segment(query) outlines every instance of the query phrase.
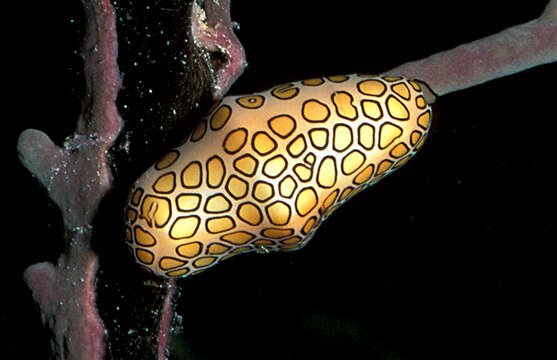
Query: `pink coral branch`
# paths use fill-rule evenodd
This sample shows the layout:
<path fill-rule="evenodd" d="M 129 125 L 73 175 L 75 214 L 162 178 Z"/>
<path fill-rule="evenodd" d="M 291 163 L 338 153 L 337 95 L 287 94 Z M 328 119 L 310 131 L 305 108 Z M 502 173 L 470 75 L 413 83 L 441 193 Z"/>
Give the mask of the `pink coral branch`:
<path fill-rule="evenodd" d="M 474 86 L 501 77 L 522 71 L 532 67 L 557 61 L 557 0 L 551 0 L 540 17 L 533 21 L 509 28 L 501 32 L 470 43 L 464 44 L 450 50 L 438 53 L 421 60 L 406 63 L 388 71 L 393 74 L 400 74 L 413 78 L 424 80 L 438 95 L 442 95 Z"/>
<path fill-rule="evenodd" d="M 122 125 L 115 103 L 117 93 L 120 87 L 119 72 L 116 62 L 116 41 L 115 12 L 109 0 L 83 1 L 88 23 L 83 53 L 86 81 L 86 92 L 83 111 L 78 121 L 75 133 L 60 147 L 54 144 L 47 135 L 38 130 L 29 129 L 20 134 L 17 147 L 20 159 L 24 165 L 46 188 L 50 197 L 61 210 L 65 227 L 66 251 L 59 259 L 57 265 L 41 263 L 30 266 L 25 272 L 24 277 L 42 311 L 43 319 L 54 332 L 53 350 L 60 359 L 102 359 L 105 353 L 104 327 L 95 307 L 95 287 L 98 256 L 91 250 L 92 222 L 102 198 L 112 185 L 112 177 L 106 155 L 108 149 L 117 137 Z"/>

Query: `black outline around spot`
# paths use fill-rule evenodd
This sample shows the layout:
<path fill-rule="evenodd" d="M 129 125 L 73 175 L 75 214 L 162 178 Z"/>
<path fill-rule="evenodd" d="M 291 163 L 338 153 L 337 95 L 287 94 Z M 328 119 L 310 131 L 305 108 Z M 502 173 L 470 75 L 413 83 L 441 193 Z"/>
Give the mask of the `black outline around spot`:
<path fill-rule="evenodd" d="M 145 196 L 144 197 L 141 203 L 138 207 L 139 214 L 139 218 L 143 219 L 147 222 L 150 227 L 161 228 L 162 228 L 167 225 L 169 221 L 172 217 L 172 205 L 170 200 L 166 197 L 158 196 L 149 194 Z M 150 197 L 166 201 L 169 210 L 168 212 L 169 214 L 165 222 L 159 226 L 153 218 L 153 223 L 148 219 L 146 217 L 142 216 L 143 212 L 142 208 L 145 201 L 145 200 Z M 148 212 L 152 212 L 150 208 Z"/>
<path fill-rule="evenodd" d="M 332 148 L 335 152 L 340 153 L 344 152 L 345 151 L 353 145 L 354 141 L 354 136 L 352 127 L 349 126 L 345 124 L 339 123 L 341 124 L 335 124 L 332 134 Z M 342 150 L 337 150 L 336 147 L 336 134 L 337 128 L 342 126 L 345 127 L 349 128 L 351 139 L 350 137 L 350 142 L 348 146 L 347 146 Z"/>
<path fill-rule="evenodd" d="M 225 185 L 225 189 L 229 195 L 235 199 L 236 200 L 238 200 L 246 197 L 249 192 L 249 183 L 243 179 L 238 176 L 234 174 L 233 174 L 229 176 L 227 181 Z M 228 189 L 230 181 L 234 178 L 237 179 L 246 184 L 246 191 L 244 195 L 239 197 L 236 196 Z"/>
<path fill-rule="evenodd" d="M 267 122 L 267 123 L 271 131 L 279 137 L 283 139 L 285 139 L 289 137 L 295 131 L 297 127 L 297 123 L 295 119 L 291 116 L 287 114 L 282 114 L 271 117 Z M 271 125 L 272 120 L 273 120 L 280 117 L 287 117 L 291 119 L 293 121 L 294 125 L 292 129 L 288 134 L 284 135 L 284 136 L 275 131 Z"/>
<path fill-rule="evenodd" d="M 179 257 L 188 259 L 192 259 L 200 255 L 203 251 L 203 243 L 199 241 L 193 241 L 185 244 L 182 244 L 174 248 L 176 253 Z M 195 243 L 200 245 L 200 247 L 199 252 L 195 255 L 190 257 L 188 256 L 181 255 L 178 251 L 178 248 L 188 245 L 194 244 Z"/>
<path fill-rule="evenodd" d="M 162 256 L 158 263 L 158 266 L 161 270 L 166 271 L 171 271 L 180 267 L 184 266 L 189 262 L 186 260 L 184 260 L 168 256 Z M 184 263 L 185 264 L 178 265 L 174 267 L 168 268 L 163 268 L 161 265 L 163 259 L 170 259 L 180 261 Z"/>
<path fill-rule="evenodd" d="M 367 118 L 372 120 L 373 121 L 377 121 L 381 120 L 384 116 L 383 107 L 382 109 L 381 103 L 375 100 L 367 99 L 363 99 L 362 101 L 361 99 L 360 106 L 361 106 L 363 115 Z M 377 104 L 380 111 L 380 116 L 377 118 L 372 117 L 367 114 L 365 110 L 364 103 L 366 103 L 367 102 L 372 102 Z"/>
<path fill-rule="evenodd" d="M 238 152 L 244 147 L 247 142 L 248 137 L 249 133 L 247 129 L 242 127 L 243 128 L 238 128 L 230 131 L 225 137 L 223 141 L 222 146 L 223 150 L 228 154 L 234 154 Z M 226 147 L 226 142 L 233 132 L 234 133 L 239 132 L 237 131 L 241 131 L 245 134 L 244 140 L 242 144 L 237 150 L 233 151 L 229 151 Z"/>
<path fill-rule="evenodd" d="M 209 214 L 220 214 L 226 212 L 230 210 L 232 206 L 232 202 L 225 196 L 221 193 L 217 193 L 210 196 L 206 199 L 204 207 L 204 211 Z M 211 211 L 207 209 L 207 206 L 210 200 L 216 197 L 219 196 L 225 199 L 228 204 L 228 208 L 226 210 L 218 211 Z"/>
<path fill-rule="evenodd" d="M 393 119 L 400 121 L 406 121 L 410 120 L 411 116 L 411 112 L 408 108 L 403 102 L 393 95 L 388 95 L 386 99 L 385 100 L 385 106 L 390 117 Z M 391 113 L 391 110 L 388 103 L 390 98 L 392 98 L 396 101 L 403 106 L 407 113 L 408 114 L 406 118 L 403 118 L 397 117 Z"/>
<path fill-rule="evenodd" d="M 311 186 L 308 186 L 304 188 L 300 190 L 300 191 L 296 197 L 294 206 L 297 214 L 301 217 L 308 216 L 306 215 L 310 214 L 313 209 L 318 205 L 319 197 L 315 189 Z M 312 190 L 315 196 L 316 200 L 314 206 L 309 209 L 306 213 L 302 215 L 299 210 L 298 207 L 297 202 L 300 195 L 305 189 L 309 189 Z"/>
<path fill-rule="evenodd" d="M 367 159 L 366 154 L 363 152 L 357 149 L 355 149 L 347 153 L 342 159 L 341 163 L 340 164 L 341 173 L 347 176 L 354 174 L 357 171 L 364 165 Z M 351 154 L 356 152 L 359 153 L 363 156 L 363 160 L 361 164 L 353 171 L 349 173 L 345 172 L 345 170 L 343 164 L 345 160 Z"/>
<path fill-rule="evenodd" d="M 189 189 L 199 188 L 201 186 L 203 177 L 203 167 L 200 161 L 192 161 L 187 165 L 183 168 L 180 174 L 180 180 L 182 187 Z M 184 173 L 191 165 L 196 164 L 199 166 L 199 181 L 197 185 L 185 185 L 184 182 Z"/>
<path fill-rule="evenodd" d="M 219 257 L 218 256 L 210 255 L 206 255 L 208 256 L 203 256 L 198 258 L 193 261 L 192 262 L 192 266 L 197 269 L 200 269 L 208 267 L 215 265 L 218 261 Z M 211 258 L 215 260 L 210 264 L 202 266 L 199 266 L 195 264 L 198 261 L 205 258 Z"/>
<path fill-rule="evenodd" d="M 278 145 L 275 139 L 274 139 L 265 131 L 258 131 L 253 134 L 251 142 L 251 145 L 254 151 L 261 156 L 265 156 L 271 153 L 277 149 Z M 273 142 L 274 146 L 270 151 L 263 153 L 258 150 L 255 145 L 255 141 L 256 137 L 261 134 L 262 134 L 268 137 Z"/>
<path fill-rule="evenodd" d="M 159 161 L 158 160 L 154 167 L 157 170 L 163 170 L 171 166 L 176 162 L 180 155 L 179 151 L 175 150 L 170 150 L 172 151 L 168 151 Z M 176 158 L 171 162 L 167 165 L 163 167 L 159 167 L 159 164 L 162 160 L 163 159 L 171 153 L 175 153 L 176 154 Z"/>
<path fill-rule="evenodd" d="M 252 226 L 258 226 L 263 220 L 263 215 L 260 208 L 255 203 L 248 201 L 241 203 L 237 208 L 236 212 L 236 216 L 243 222 Z M 243 218 L 240 215 L 240 210 L 244 204 L 245 206 L 246 204 L 250 204 L 256 208 L 259 214 L 259 222 L 255 223 L 256 224 L 247 221 Z M 225 240 L 223 239 L 223 241 L 227 241 Z M 252 240 L 247 240 L 250 241 Z"/>
<path fill-rule="evenodd" d="M 133 227 L 132 232 L 133 243 L 138 246 L 143 247 L 152 247 L 156 245 L 157 243 L 157 238 L 152 234 L 148 231 L 142 228 L 141 226 L 137 225 Z M 150 245 L 146 245 L 142 244 L 137 241 L 136 230 L 138 228 L 145 233 L 146 233 L 153 238 L 154 242 L 154 243 Z"/>
<path fill-rule="evenodd" d="M 225 104 L 220 107 L 214 112 L 209 120 L 209 128 L 210 126 L 211 130 L 216 131 L 222 129 L 230 119 L 232 115 L 232 109 L 229 105 Z M 218 127 L 219 128 L 213 127 L 213 120 L 216 113 L 222 109 L 222 108 L 226 108 L 229 110 L 229 114 L 225 121 L 223 122 L 222 126 Z M 203 136 L 200 138 L 201 139 Z"/>
<path fill-rule="evenodd" d="M 250 154 L 245 154 L 241 156 L 235 159 L 234 158 L 233 165 L 234 169 L 244 175 L 248 177 L 253 177 L 256 173 L 258 169 L 259 164 L 259 160 L 252 155 Z M 252 174 L 249 174 L 245 172 L 238 167 L 237 168 L 236 162 L 245 158 L 250 158 L 254 160 L 255 162 L 255 166 Z"/>
<path fill-rule="evenodd" d="M 302 105 L 301 112 L 303 119 L 311 123 L 320 123 L 328 121 L 331 115 L 331 112 L 328 106 L 317 99 L 316 98 L 312 98 L 304 101 Z M 305 116 L 305 108 L 307 103 L 309 103 L 310 102 L 316 102 L 321 105 L 324 106 L 327 110 L 327 114 L 323 120 L 311 120 Z"/>
<path fill-rule="evenodd" d="M 338 178 L 338 173 L 336 159 L 334 156 L 328 156 L 324 157 L 317 168 L 316 173 L 316 178 L 315 180 L 319 187 L 326 189 L 330 189 L 330 188 L 334 187 L 337 182 Z M 332 185 L 330 186 L 324 186 L 324 185 L 320 183 L 319 178 L 320 171 L 322 166 L 325 161 L 325 160 L 329 159 L 329 158 L 333 160 L 334 168 L 335 172 L 334 181 Z"/>
<path fill-rule="evenodd" d="M 211 156 L 206 162 L 207 181 L 207 186 L 210 188 L 214 189 L 220 187 L 224 181 L 224 180 L 226 176 L 226 168 L 225 164 L 223 160 L 220 156 L 216 155 Z M 210 163 L 212 159 L 217 159 L 219 160 L 221 165 L 222 165 L 223 173 L 221 178 L 217 185 L 212 186 L 209 182 L 210 173 L 209 170 L 209 163 Z"/>
<path fill-rule="evenodd" d="M 395 140 L 401 137 L 404 133 L 404 129 L 397 125 L 391 122 L 385 122 L 380 126 L 378 136 L 378 147 L 381 151 L 387 148 L 394 143 Z M 385 146 L 381 147 L 381 142 L 383 128 L 388 124 L 398 128 L 400 130 L 400 134 L 396 137 L 392 138 L 390 142 Z"/>
<path fill-rule="evenodd" d="M 152 186 L 151 186 L 154 192 L 158 194 L 168 194 L 173 193 L 176 189 L 176 174 L 174 171 L 170 171 L 160 176 L 153 182 Z M 165 176 L 169 175 L 170 173 L 172 176 L 172 187 L 170 190 L 166 191 L 160 191 L 155 188 L 155 186 L 160 179 Z"/>
<path fill-rule="evenodd" d="M 362 123 L 358 128 L 358 143 L 361 147 L 367 151 L 370 151 L 375 147 L 376 143 L 375 138 L 376 132 L 376 128 L 372 124 L 366 123 Z M 361 128 L 366 125 L 372 127 L 373 131 L 373 134 L 372 138 L 373 142 L 372 141 L 372 146 L 369 148 L 363 145 L 360 139 L 362 138 L 360 131 Z"/>
<path fill-rule="evenodd" d="M 308 137 L 309 135 L 311 145 L 315 148 L 319 150 L 323 150 L 326 149 L 329 143 L 329 138 L 330 136 L 328 128 L 313 128 L 308 131 Z M 325 144 L 321 147 L 316 145 L 312 136 L 312 133 L 316 131 L 323 131 L 323 129 L 326 133 L 326 140 Z"/>
<path fill-rule="evenodd" d="M 289 100 L 297 96 L 300 92 L 299 88 L 295 87 L 295 85 L 291 83 L 292 84 L 284 84 L 276 86 L 270 91 L 271 95 L 277 99 L 282 100 Z M 294 95 L 287 97 L 279 97 L 281 96 L 276 93 L 280 94 L 287 91 L 292 90 L 292 89 L 296 90 L 294 94 Z"/>
<path fill-rule="evenodd" d="M 398 83 L 389 85 L 392 92 L 401 98 L 407 101 L 409 101 L 412 97 L 412 93 L 410 89 L 406 83 L 404 82 L 400 82 Z M 408 97 L 405 97 L 400 94 L 396 91 L 394 89 L 395 86 L 399 86 L 400 85 L 404 85 L 406 88 L 408 92 Z"/>
<path fill-rule="evenodd" d="M 384 95 L 388 88 L 388 87 L 381 79 L 377 78 L 365 78 L 365 80 L 359 81 L 356 85 L 356 87 L 359 93 L 365 96 L 369 96 L 380 97 Z M 375 81 L 380 83 L 384 86 L 384 90 L 379 94 L 375 95 L 376 94 L 371 94 L 364 92 L 361 88 L 362 84 L 369 81 Z"/>
<path fill-rule="evenodd" d="M 190 215 L 186 216 L 181 216 L 176 218 L 168 231 L 168 235 L 171 239 L 178 240 L 193 238 L 199 229 L 201 221 L 200 217 L 196 215 Z M 197 218 L 197 224 L 194 231 L 193 231 L 192 235 L 184 237 L 176 237 L 172 236 L 172 229 L 175 225 L 178 220 L 184 218 L 191 218 L 193 217 Z"/>
<path fill-rule="evenodd" d="M 234 229 L 235 227 L 236 229 L 236 222 L 235 222 L 233 217 L 228 215 L 223 215 L 225 216 L 216 216 L 206 219 L 205 223 L 205 227 L 208 233 L 213 234 L 217 234 Z M 232 220 L 233 227 L 232 225 L 232 227 L 225 230 L 223 230 L 215 232 L 210 231 L 208 225 L 210 220 L 220 219 L 223 218 L 228 218 Z"/>
<path fill-rule="evenodd" d="M 256 200 L 261 203 L 263 203 L 267 201 L 275 195 L 275 192 L 273 184 L 263 180 L 259 180 L 255 182 L 252 187 L 252 197 Z M 270 186 L 272 191 L 272 192 L 271 196 L 270 196 L 264 200 L 259 200 L 255 195 L 255 193 L 257 186 L 258 183 L 264 183 Z"/>
<path fill-rule="evenodd" d="M 249 95 L 237 97 L 235 100 L 237 104 L 241 107 L 245 109 L 254 110 L 252 109 L 257 109 L 263 106 L 265 102 L 265 96 L 257 94 L 253 94 L 255 95 Z M 245 99 L 247 99 L 248 104 L 251 99 L 260 99 L 262 100 L 260 104 L 256 106 L 247 106 L 242 104 L 241 101 Z"/>
<path fill-rule="evenodd" d="M 356 105 L 354 105 L 354 97 L 349 92 L 345 91 L 333 91 L 331 95 L 331 102 L 332 102 L 335 109 L 336 114 L 340 117 L 344 119 L 351 120 L 351 121 L 355 120 L 359 117 L 358 113 L 358 109 Z M 349 96 L 350 100 L 350 104 L 355 111 L 356 113 L 354 117 L 350 117 L 342 115 L 340 112 L 336 102 L 334 101 L 335 95 L 339 95 L 337 94 L 345 94 Z"/>
<path fill-rule="evenodd" d="M 152 252 L 148 250 L 141 248 L 135 248 L 135 256 L 137 260 L 140 264 L 144 264 L 149 265 L 153 264 L 155 258 L 155 254 Z M 137 253 L 139 252 L 137 251 L 144 251 L 148 253 L 152 256 L 152 260 L 149 262 L 145 262 L 141 260 L 140 259 Z"/>
<path fill-rule="evenodd" d="M 301 81 L 301 84 L 305 86 L 313 87 L 317 87 L 322 85 L 326 82 L 325 81 L 322 77 L 316 77 L 318 78 L 305 79 Z M 321 83 L 317 84 L 310 84 L 304 83 L 309 80 L 314 80 L 317 79 L 321 80 Z"/>
<path fill-rule="evenodd" d="M 262 167 L 262 173 L 269 178 L 274 179 L 275 179 L 281 176 L 288 167 L 288 161 L 283 155 L 279 154 L 278 154 L 274 156 L 273 157 L 266 160 Z M 281 171 L 275 176 L 273 176 L 269 175 L 266 171 L 266 165 L 271 161 L 278 158 L 282 158 L 284 161 L 285 165 Z"/>
<path fill-rule="evenodd" d="M 202 200 L 202 196 L 198 194 L 192 193 L 180 193 L 175 199 L 176 207 L 179 212 L 187 212 L 196 211 L 200 207 Z M 197 196 L 199 200 L 197 205 L 194 209 L 188 210 L 183 210 L 179 207 L 178 203 L 178 199 L 183 196 Z"/>
<path fill-rule="evenodd" d="M 304 154 L 308 147 L 307 142 L 304 135 L 302 134 L 300 134 L 290 141 L 286 147 L 287 151 L 292 158 L 297 158 Z M 293 143 L 297 141 L 298 137 L 299 139 L 301 136 L 302 139 L 304 144 L 304 148 L 298 155 L 294 155 L 291 151 L 290 148 Z"/>
<path fill-rule="evenodd" d="M 265 207 L 265 212 L 271 224 L 275 225 L 276 226 L 283 226 L 287 225 L 290 221 L 292 217 L 292 210 L 290 206 L 286 203 L 283 201 L 278 200 L 274 202 L 273 202 Z M 282 224 L 275 223 L 272 221 L 268 208 L 277 203 L 281 203 L 285 205 L 289 210 L 288 217 L 286 222 Z"/>

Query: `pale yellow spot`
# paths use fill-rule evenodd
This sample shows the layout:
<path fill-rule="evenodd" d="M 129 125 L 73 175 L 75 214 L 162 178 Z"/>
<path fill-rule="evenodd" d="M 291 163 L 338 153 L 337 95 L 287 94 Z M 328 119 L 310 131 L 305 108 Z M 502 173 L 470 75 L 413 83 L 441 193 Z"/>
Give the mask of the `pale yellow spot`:
<path fill-rule="evenodd" d="M 313 188 L 308 187 L 301 190 L 296 199 L 296 209 L 299 215 L 304 216 L 308 214 L 317 204 L 317 198 L 318 200 L 317 194 Z"/>
<path fill-rule="evenodd" d="M 286 198 L 290 198 L 293 194 L 297 186 L 296 181 L 292 178 L 293 177 L 289 175 L 285 177 L 284 177 L 279 184 L 279 191 L 280 195 Z"/>
<path fill-rule="evenodd" d="M 319 129 L 314 129 L 310 130 L 309 134 L 312 145 L 318 149 L 323 149 L 327 146 L 328 140 L 328 133 L 327 129 L 321 128 L 317 128 Z"/>
<path fill-rule="evenodd" d="M 379 120 L 383 115 L 380 104 L 378 102 L 371 100 L 362 100 L 361 103 L 363 109 L 364 115 L 373 120 Z"/>
<path fill-rule="evenodd" d="M 201 196 L 196 194 L 182 194 L 177 197 L 176 201 L 178 209 L 178 210 L 183 211 L 191 211 L 195 210 L 199 207 L 200 199 L 201 201 Z"/>
<path fill-rule="evenodd" d="M 197 268 L 200 268 L 209 266 L 213 264 L 217 261 L 218 257 L 206 256 L 197 259 L 193 262 L 193 266 Z"/>
<path fill-rule="evenodd" d="M 200 220 L 197 216 L 188 216 L 186 217 L 180 217 L 175 220 L 170 230 L 169 234 L 172 238 L 179 239 L 188 238 L 193 236 L 196 232 L 198 228 Z"/>
<path fill-rule="evenodd" d="M 231 208 L 231 204 L 229 200 L 221 194 L 218 194 L 213 196 L 208 199 L 205 205 L 205 211 L 213 213 L 218 213 L 227 211 Z"/>
<path fill-rule="evenodd" d="M 358 142 L 363 148 L 367 150 L 371 150 L 373 148 L 374 144 L 375 128 L 371 125 L 363 123 L 358 129 Z"/>
<path fill-rule="evenodd" d="M 423 128 L 423 129 L 427 129 L 429 126 L 431 117 L 429 111 L 428 111 L 426 112 L 425 112 L 419 116 L 417 121 L 419 126 Z"/>
<path fill-rule="evenodd" d="M 258 181 L 255 185 L 253 191 L 253 197 L 259 201 L 264 202 L 271 198 L 274 194 L 273 186 L 270 184 L 262 181 Z"/>
<path fill-rule="evenodd" d="M 262 231 L 262 235 L 263 235 L 270 238 L 276 239 L 285 237 L 290 236 L 294 233 L 292 229 L 272 228 L 267 228 Z"/>
<path fill-rule="evenodd" d="M 278 155 L 266 161 L 263 167 L 263 173 L 267 176 L 272 178 L 276 178 L 277 177 L 285 170 L 287 163 L 285 158 L 281 155 Z"/>
<path fill-rule="evenodd" d="M 337 175 L 336 162 L 334 157 L 329 156 L 324 158 L 320 164 L 317 173 L 317 181 L 319 185 L 324 188 L 329 188 L 333 186 L 336 182 Z"/>
<path fill-rule="evenodd" d="M 399 100 L 393 96 L 389 96 L 386 102 L 387 108 L 388 111 L 391 117 L 398 120 L 408 120 L 409 118 L 409 112 L 405 105 Z"/>
<path fill-rule="evenodd" d="M 219 187 L 222 182 L 224 178 L 225 174 L 225 167 L 223 161 L 219 157 L 215 156 L 208 160 L 207 165 L 207 182 L 209 187 Z"/>
<path fill-rule="evenodd" d="M 294 166 L 294 173 L 297 175 L 300 180 L 305 182 L 310 180 L 312 176 L 312 169 L 302 164 L 298 164 Z"/>
<path fill-rule="evenodd" d="M 333 147 L 335 151 L 341 152 L 347 149 L 351 145 L 353 140 L 352 137 L 352 133 L 351 128 L 342 124 L 340 124 L 334 127 L 334 136 Z"/>
<path fill-rule="evenodd" d="M 361 152 L 357 150 L 353 150 L 347 155 L 343 158 L 341 166 L 343 174 L 349 175 L 353 173 L 359 169 L 363 164 L 365 160 L 365 155 Z"/>
<path fill-rule="evenodd" d="M 380 130 L 379 141 L 379 147 L 382 149 L 386 148 L 394 142 L 394 140 L 401 136 L 403 132 L 401 128 L 391 123 L 386 123 L 381 126 Z"/>
<path fill-rule="evenodd" d="M 293 141 L 291 141 L 287 147 L 287 149 L 290 155 L 295 158 L 299 156 L 305 151 L 307 147 L 306 142 L 303 136 L 304 135 L 299 134 Z"/>

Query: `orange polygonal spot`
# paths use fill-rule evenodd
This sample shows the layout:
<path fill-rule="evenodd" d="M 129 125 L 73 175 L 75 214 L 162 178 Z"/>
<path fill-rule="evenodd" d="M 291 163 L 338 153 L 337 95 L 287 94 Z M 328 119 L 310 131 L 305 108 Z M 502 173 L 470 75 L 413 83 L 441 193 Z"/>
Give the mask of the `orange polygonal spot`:
<path fill-rule="evenodd" d="M 155 182 L 152 187 L 155 192 L 163 194 L 167 194 L 173 192 L 175 189 L 175 174 L 172 172 L 170 172 L 160 176 Z"/>
<path fill-rule="evenodd" d="M 202 176 L 202 172 L 201 165 L 199 161 L 192 161 L 186 166 L 182 172 L 181 178 L 182 180 L 182 185 L 187 188 L 198 188 L 201 184 Z"/>
<path fill-rule="evenodd" d="M 262 216 L 261 211 L 256 205 L 250 202 L 246 202 L 241 204 L 238 208 L 237 212 L 237 216 L 243 221 L 251 225 L 255 226 L 260 224 L 262 220 Z"/>
<path fill-rule="evenodd" d="M 358 83 L 357 87 L 360 92 L 365 95 L 378 96 L 382 96 L 385 92 L 386 91 L 386 87 L 384 83 L 378 80 L 372 79 L 368 80 L 365 80 Z"/>
<path fill-rule="evenodd" d="M 176 249 L 177 254 L 186 258 L 194 258 L 200 254 L 203 246 L 200 242 L 191 242 L 186 244 L 178 246 Z"/>
<path fill-rule="evenodd" d="M 206 221 L 206 227 L 207 231 L 214 234 L 224 232 L 232 229 L 236 226 L 234 221 L 232 217 L 228 216 L 217 217 L 211 218 Z"/>
<path fill-rule="evenodd" d="M 291 116 L 287 115 L 279 115 L 272 118 L 267 122 L 272 131 L 280 137 L 282 138 L 286 138 L 292 134 L 296 127 L 296 122 Z"/>
<path fill-rule="evenodd" d="M 143 230 L 141 227 L 137 226 L 135 227 L 134 228 L 134 236 L 136 244 L 140 245 L 141 246 L 150 247 L 155 245 L 156 244 L 156 240 L 154 236 L 147 231 Z"/>
<path fill-rule="evenodd" d="M 149 225 L 149 226 L 164 227 L 169 220 L 171 215 L 171 208 L 169 199 L 163 197 L 159 197 L 148 195 L 144 197 L 142 205 L 141 204 L 140 218 L 145 220 Z"/>
<path fill-rule="evenodd" d="M 282 100 L 286 100 L 291 99 L 298 95 L 299 91 L 299 89 L 295 87 L 294 88 L 292 84 L 287 84 L 283 85 L 280 85 L 274 88 L 271 92 L 272 95 L 277 98 Z"/>
<path fill-rule="evenodd" d="M 206 165 L 207 169 L 207 183 L 209 187 L 214 188 L 219 187 L 222 183 L 224 179 L 226 170 L 225 171 L 225 166 L 223 161 L 220 157 L 215 155 L 208 160 Z"/>
<path fill-rule="evenodd" d="M 252 140 L 252 146 L 255 151 L 259 154 L 263 156 L 268 154 L 275 150 L 277 146 L 276 141 L 270 137 L 267 133 L 259 131 L 255 134 Z"/>
<path fill-rule="evenodd" d="M 350 120 L 354 120 L 358 117 L 358 113 L 356 108 L 353 104 L 353 98 L 351 94 L 347 92 L 343 91 L 335 91 L 331 96 L 333 104 L 334 104 L 336 112 L 340 117 Z"/>
<path fill-rule="evenodd" d="M 249 95 L 247 96 L 243 96 L 236 99 L 236 102 L 243 107 L 249 109 L 256 109 L 262 106 L 263 106 L 265 99 L 263 96 L 259 95 Z"/>
<path fill-rule="evenodd" d="M 324 122 L 329 118 L 330 114 L 330 110 L 326 105 L 315 99 L 311 99 L 304 102 L 302 109 L 302 114 L 305 120 L 312 122 Z"/>
<path fill-rule="evenodd" d="M 233 164 L 235 169 L 241 173 L 247 176 L 253 176 L 257 170 L 258 162 L 256 158 L 249 154 L 245 154 L 235 159 Z"/>
<path fill-rule="evenodd" d="M 266 212 L 269 219 L 272 224 L 280 226 L 285 225 L 289 222 L 291 214 L 290 206 L 282 201 L 276 201 L 266 207 Z"/>
<path fill-rule="evenodd" d="M 245 144 L 247 140 L 248 131 L 244 128 L 240 128 L 229 132 L 223 142 L 223 147 L 226 152 L 230 154 L 233 154 L 241 150 Z"/>

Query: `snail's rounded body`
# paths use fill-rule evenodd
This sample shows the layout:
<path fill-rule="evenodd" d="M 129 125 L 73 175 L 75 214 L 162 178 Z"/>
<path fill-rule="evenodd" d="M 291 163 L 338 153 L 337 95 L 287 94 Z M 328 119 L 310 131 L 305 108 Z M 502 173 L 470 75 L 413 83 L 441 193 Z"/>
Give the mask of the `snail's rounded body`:
<path fill-rule="evenodd" d="M 277 86 L 267 91 L 247 96 L 229 96 L 223 99 L 200 124 L 182 145 L 172 150 L 143 174 L 134 184 L 126 211 L 126 233 L 127 242 L 138 263 L 160 275 L 171 277 L 184 277 L 214 265 L 223 259 L 248 251 L 294 250 L 303 247 L 310 239 L 321 222 L 345 201 L 401 166 L 421 147 L 427 134 L 431 117 L 431 110 L 418 83 L 400 77 L 348 75 L 311 79 Z"/>

